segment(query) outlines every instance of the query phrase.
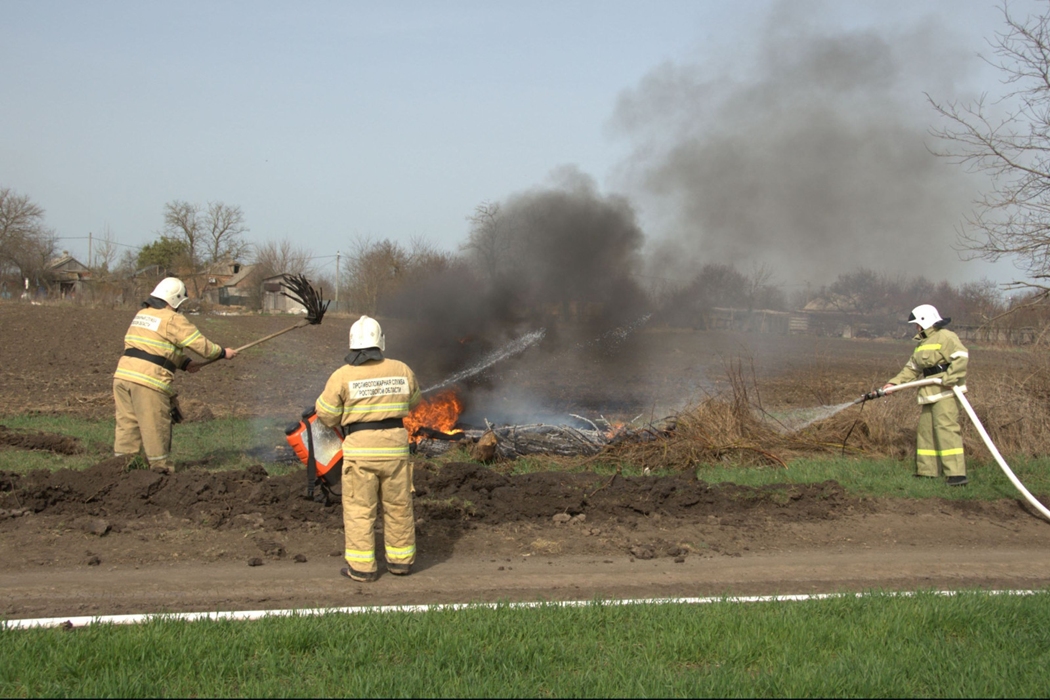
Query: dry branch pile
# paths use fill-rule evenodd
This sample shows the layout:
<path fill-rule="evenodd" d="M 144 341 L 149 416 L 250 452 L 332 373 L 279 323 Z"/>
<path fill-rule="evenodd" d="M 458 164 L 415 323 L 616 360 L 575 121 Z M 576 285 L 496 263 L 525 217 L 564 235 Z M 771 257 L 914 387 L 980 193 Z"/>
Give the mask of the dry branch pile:
<path fill-rule="evenodd" d="M 457 440 L 424 438 L 416 442 L 416 453 L 431 457 L 439 455 L 460 444 L 476 444 L 488 435 L 494 442 L 493 458 L 508 459 L 538 454 L 571 457 L 597 455 L 615 444 L 622 442 L 646 442 L 658 439 L 665 431 L 624 427 L 606 429 L 583 429 L 565 425 L 529 424 L 530 425 L 490 426 L 488 430 L 468 430 L 456 435 Z"/>
<path fill-rule="evenodd" d="M 737 363 L 727 367 L 730 389 L 674 416 L 643 426 L 630 425 L 617 427 L 592 424 L 592 429 L 540 424 L 496 427 L 464 432 L 461 443 L 438 440 L 420 440 L 416 453 L 436 457 L 458 444 L 472 445 L 489 433 L 495 441 L 494 458 L 502 459 L 541 454 L 570 459 L 569 468 L 598 460 L 641 468 L 686 470 L 714 462 L 785 467 L 790 459 L 802 456 L 852 454 L 910 459 L 914 454 L 916 426 L 919 410 L 913 394 L 903 394 L 848 407 L 798 430 L 788 430 L 762 407 L 755 381 Z M 985 371 L 969 380 L 969 400 L 999 449 L 1006 456 L 1050 454 L 1050 359 L 1033 354 L 1004 372 Z M 991 458 L 980 438 L 963 413 L 961 417 L 966 454 L 983 459 Z"/>

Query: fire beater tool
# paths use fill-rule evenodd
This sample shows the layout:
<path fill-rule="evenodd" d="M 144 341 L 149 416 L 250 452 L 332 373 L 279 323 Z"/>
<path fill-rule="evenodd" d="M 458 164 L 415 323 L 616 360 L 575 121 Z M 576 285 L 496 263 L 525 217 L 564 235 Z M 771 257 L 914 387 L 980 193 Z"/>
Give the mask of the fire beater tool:
<path fill-rule="evenodd" d="M 991 439 L 962 390 L 957 386 L 952 386 L 951 389 L 974 425 L 986 446 L 1010 481 L 1021 493 L 1029 503 L 1046 519 L 1050 521 L 1050 511 L 1037 500 L 1022 483 L 1008 465 Z M 942 378 L 928 378 L 872 391 L 863 395 L 852 403 L 857 404 L 862 404 L 867 401 L 882 397 L 906 388 L 915 388 L 931 385 L 943 385 Z"/>
<path fill-rule="evenodd" d="M 307 315 L 304 319 L 293 325 L 244 345 L 234 350 L 238 353 L 289 332 L 310 325 L 320 325 L 330 302 L 322 300 L 321 292 L 310 285 L 304 275 L 289 275 L 285 274 L 281 282 L 282 289 L 281 294 L 301 304 L 307 310 Z M 216 360 L 209 360 L 199 363 L 202 367 Z"/>

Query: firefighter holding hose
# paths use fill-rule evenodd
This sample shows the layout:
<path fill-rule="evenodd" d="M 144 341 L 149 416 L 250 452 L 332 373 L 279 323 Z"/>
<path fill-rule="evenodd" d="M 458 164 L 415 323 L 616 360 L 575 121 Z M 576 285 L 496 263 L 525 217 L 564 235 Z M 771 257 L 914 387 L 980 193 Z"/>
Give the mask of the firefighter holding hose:
<path fill-rule="evenodd" d="M 422 397 L 414 372 L 405 363 L 384 357 L 385 337 L 378 321 L 363 315 L 350 328 L 347 362 L 331 375 L 315 405 L 318 420 L 330 427 L 341 427 L 344 434 L 342 488 L 346 567 L 341 570 L 342 575 L 359 582 L 372 582 L 378 577 L 375 549 L 375 526 L 378 504 L 382 500 L 386 567 L 391 574 L 409 575 L 416 554 L 412 475 L 409 459 L 409 439 L 402 421 Z"/>
<path fill-rule="evenodd" d="M 946 476 L 946 483 L 952 487 L 968 484 L 961 433 L 958 417 L 960 405 L 951 387 L 958 386 L 961 392 L 966 393 L 965 380 L 968 361 L 968 351 L 955 333 L 945 328 L 951 319 L 942 319 L 934 305 L 924 304 L 914 308 L 908 320 L 916 324 L 919 332 L 914 338 L 918 345 L 904 368 L 884 385 L 882 389 L 924 378 L 940 378 L 941 384 L 924 386 L 919 389 L 918 402 L 922 406 L 917 431 L 916 476 L 929 477 Z"/>
<path fill-rule="evenodd" d="M 152 471 L 168 474 L 175 472 L 170 456 L 173 423 L 181 420 L 172 384 L 176 369 L 194 372 L 204 365 L 184 356 L 183 351 L 188 348 L 207 360 L 228 359 L 237 355 L 233 349 L 220 346 L 205 338 L 195 326 L 177 310 L 189 298 L 184 283 L 177 278 L 167 277 L 158 284 L 131 323 L 124 340 L 125 348 L 114 375 L 114 397 L 116 409 L 114 452 L 116 456 L 136 454 L 143 450 Z"/>

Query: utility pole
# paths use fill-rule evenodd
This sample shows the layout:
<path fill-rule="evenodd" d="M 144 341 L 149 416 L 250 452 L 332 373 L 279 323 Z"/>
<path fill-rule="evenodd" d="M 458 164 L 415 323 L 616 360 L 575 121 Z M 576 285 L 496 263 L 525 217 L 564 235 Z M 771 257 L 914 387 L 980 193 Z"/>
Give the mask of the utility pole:
<path fill-rule="evenodd" d="M 336 311 L 339 311 L 339 298 L 340 276 L 340 269 L 341 251 L 337 250 L 336 259 L 335 282 L 335 301 Z"/>
<path fill-rule="evenodd" d="M 93 241 L 93 234 L 89 230 L 89 234 L 88 238 L 89 242 L 88 251 L 88 268 L 91 269 L 92 267 Z"/>

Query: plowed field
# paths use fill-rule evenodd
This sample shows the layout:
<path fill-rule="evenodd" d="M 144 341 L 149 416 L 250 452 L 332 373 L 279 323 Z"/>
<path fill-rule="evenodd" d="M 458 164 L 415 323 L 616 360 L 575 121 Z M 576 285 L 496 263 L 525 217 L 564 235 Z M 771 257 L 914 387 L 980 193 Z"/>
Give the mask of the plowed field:
<path fill-rule="evenodd" d="M 680 477 L 610 477 L 587 473 L 510 473 L 505 467 L 415 462 L 419 562 L 410 578 L 383 575 L 374 585 L 354 584 L 338 576 L 342 544 L 340 507 L 303 499 L 303 474 L 270 477 L 264 463 L 244 471 L 220 472 L 192 469 L 169 476 L 125 470 L 122 462 L 101 457 L 98 464 L 84 471 L 0 473 L 0 615 L 11 618 L 135 612 L 467 601 L 831 591 L 852 589 L 975 586 L 1025 588 L 1050 583 L 1050 527 L 1011 498 L 993 502 L 856 498 L 835 482 L 750 488 Z M 911 343 L 642 329 L 625 350 L 601 355 L 563 328 L 557 337 L 493 367 L 469 382 L 467 411 L 474 421 L 550 420 L 573 413 L 614 419 L 667 413 L 724 386 L 726 363 L 743 357 L 770 405 L 803 407 L 844 401 L 892 376 L 907 357 Z M 0 303 L 0 416 L 42 411 L 100 418 L 112 414 L 111 376 L 132 311 Z M 344 354 L 349 318 L 330 317 L 319 327 L 301 329 L 194 375 L 179 374 L 180 397 L 191 421 L 235 415 L 292 419 L 313 400 Z M 425 388 L 447 377 L 447 358 L 437 363 L 405 324 L 386 322 L 388 353 L 414 366 Z M 225 345 L 240 345 L 295 322 L 270 317 L 193 317 L 206 335 Z M 77 450 L 75 440 L 0 430 L 0 450 Z M 970 348 L 973 376 L 1002 359 L 992 349 Z M 466 342 L 461 368 L 478 359 Z"/>

